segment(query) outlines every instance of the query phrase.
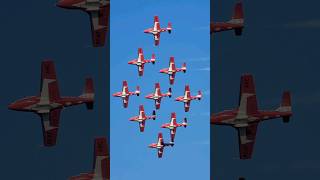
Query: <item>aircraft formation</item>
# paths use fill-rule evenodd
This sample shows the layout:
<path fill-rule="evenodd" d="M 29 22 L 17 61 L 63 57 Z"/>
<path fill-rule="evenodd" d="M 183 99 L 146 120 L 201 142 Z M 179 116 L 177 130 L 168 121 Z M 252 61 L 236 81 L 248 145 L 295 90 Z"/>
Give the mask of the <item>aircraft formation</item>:
<path fill-rule="evenodd" d="M 144 108 L 144 105 L 139 105 L 138 115 L 129 118 L 129 121 L 135 122 L 139 123 L 139 130 L 141 133 L 145 131 L 146 125 L 146 121 L 151 120 L 156 120 L 157 116 L 155 111 L 160 109 L 161 101 L 166 98 L 172 98 L 172 87 L 168 87 L 168 91 L 164 93 L 161 90 L 160 83 L 156 82 L 154 86 L 154 92 L 149 94 L 145 95 L 145 99 L 153 100 L 155 105 L 154 109 L 150 115 L 147 115 Z M 162 124 L 160 128 L 169 129 L 170 137 L 170 141 L 166 142 L 164 141 L 163 134 L 159 131 L 157 142 L 153 143 L 148 146 L 149 148 L 153 148 L 158 150 L 158 158 L 161 158 L 165 147 L 173 147 L 175 143 L 175 139 L 176 133 L 178 127 L 188 127 L 186 116 L 181 123 L 177 123 L 176 112 L 171 112 L 170 122 Z M 139 78 L 143 77 L 145 64 L 149 63 L 156 64 L 156 56 L 153 52 L 150 59 L 145 59 L 142 48 L 138 48 L 138 55 L 137 59 L 130 60 L 128 63 L 130 65 L 136 65 L 138 68 L 138 76 Z M 168 28 L 161 28 L 158 16 L 154 16 L 154 23 L 153 28 L 144 29 L 144 33 L 152 34 L 154 37 L 154 45 L 158 48 L 160 41 L 160 34 L 167 31 L 168 33 L 172 33 L 172 24 L 168 23 Z M 125 79 L 122 83 L 122 91 L 118 92 L 112 94 L 113 97 L 118 97 L 122 99 L 122 103 L 124 108 L 129 108 L 129 97 L 134 95 L 139 96 L 141 92 L 140 91 L 140 86 L 136 86 L 136 91 L 130 91 L 129 88 L 128 83 Z M 166 74 L 169 76 L 169 84 L 172 86 L 174 85 L 176 73 L 181 72 L 186 73 L 187 69 L 185 61 L 182 65 L 181 68 L 177 68 L 175 64 L 175 57 L 170 57 L 169 63 L 169 67 L 167 68 L 160 69 L 159 73 Z M 184 103 L 184 111 L 189 112 L 190 108 L 190 104 L 192 100 L 201 100 L 202 94 L 200 90 L 199 90 L 197 95 L 193 96 L 191 95 L 190 86 L 185 84 L 185 90 L 183 96 L 178 96 L 175 101 Z M 151 121 L 150 124 L 154 124 Z"/>
<path fill-rule="evenodd" d="M 289 91 L 284 91 L 282 96 L 282 100 L 280 105 L 277 109 L 273 110 L 259 110 L 257 101 L 256 92 L 253 75 L 246 73 L 241 76 L 240 85 L 240 89 L 239 102 L 238 107 L 232 110 L 227 110 L 222 112 L 216 113 L 211 115 L 211 125 L 217 125 L 230 126 L 236 129 L 238 133 L 240 159 L 251 159 L 253 154 L 254 145 L 255 143 L 258 126 L 261 122 L 273 119 L 282 118 L 284 123 L 288 123 L 292 115 L 291 96 Z M 230 20 L 226 22 L 211 22 L 210 27 L 210 33 L 215 33 L 224 31 L 233 30 L 237 36 L 241 35 L 244 28 L 244 20 L 243 5 L 242 0 L 236 3 L 234 10 L 234 14 Z"/>

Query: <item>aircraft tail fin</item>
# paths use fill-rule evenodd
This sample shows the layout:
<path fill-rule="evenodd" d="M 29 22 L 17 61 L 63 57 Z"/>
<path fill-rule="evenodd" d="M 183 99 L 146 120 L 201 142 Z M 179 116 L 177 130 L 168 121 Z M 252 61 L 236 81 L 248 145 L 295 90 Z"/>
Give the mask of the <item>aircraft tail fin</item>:
<path fill-rule="evenodd" d="M 236 4 L 234 9 L 234 13 L 231 20 L 229 21 L 230 23 L 240 25 L 239 27 L 234 29 L 235 35 L 238 36 L 242 35 L 244 20 L 244 16 L 242 3 L 241 1 Z"/>
<path fill-rule="evenodd" d="M 184 128 L 186 128 L 188 124 L 187 125 L 187 120 L 186 116 L 183 120 L 182 124 Z"/>
<path fill-rule="evenodd" d="M 86 102 L 87 109 L 93 109 L 94 99 L 95 94 L 94 92 L 94 88 L 93 79 L 91 78 L 87 78 L 85 81 L 85 85 L 83 94 L 80 97 L 88 99 L 88 102 Z"/>
<path fill-rule="evenodd" d="M 135 93 L 138 97 L 140 94 L 140 86 L 137 86 L 136 89 Z"/>
<path fill-rule="evenodd" d="M 197 99 L 200 100 L 201 100 L 202 96 L 202 92 L 199 90 L 198 92 Z"/>
<path fill-rule="evenodd" d="M 155 120 L 156 118 L 156 112 L 157 111 L 153 110 L 152 115 L 152 119 Z"/>
<path fill-rule="evenodd" d="M 172 91 L 171 86 L 168 90 L 167 94 L 170 99 L 172 96 Z"/>
<path fill-rule="evenodd" d="M 182 67 L 181 68 L 184 73 L 186 72 L 187 68 L 186 67 L 186 63 L 183 63 Z"/>
<path fill-rule="evenodd" d="M 283 122 L 287 123 L 288 122 L 289 122 L 291 114 L 292 110 L 291 101 L 291 95 L 289 91 L 284 91 L 286 92 L 283 92 L 281 104 L 280 107 L 275 111 L 282 112 L 286 112 L 290 113 L 290 115 L 286 116 L 283 116 Z"/>
<path fill-rule="evenodd" d="M 172 32 L 172 23 L 170 22 L 169 21 L 167 29 L 169 34 Z"/>
<path fill-rule="evenodd" d="M 242 20 L 242 22 L 244 18 L 243 7 L 242 3 L 241 1 L 237 3 L 234 8 L 234 12 L 232 18 L 232 20 Z"/>
<path fill-rule="evenodd" d="M 151 60 L 152 64 L 155 64 L 156 58 L 154 53 L 153 52 L 150 62 Z"/>

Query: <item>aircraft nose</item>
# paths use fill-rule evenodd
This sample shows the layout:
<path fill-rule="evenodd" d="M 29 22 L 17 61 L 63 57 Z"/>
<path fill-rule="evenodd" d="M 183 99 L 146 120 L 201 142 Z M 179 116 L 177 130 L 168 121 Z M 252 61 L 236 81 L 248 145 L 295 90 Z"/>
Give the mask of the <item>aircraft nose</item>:
<path fill-rule="evenodd" d="M 8 109 L 14 110 L 17 109 L 15 103 L 12 103 L 8 105 Z"/>

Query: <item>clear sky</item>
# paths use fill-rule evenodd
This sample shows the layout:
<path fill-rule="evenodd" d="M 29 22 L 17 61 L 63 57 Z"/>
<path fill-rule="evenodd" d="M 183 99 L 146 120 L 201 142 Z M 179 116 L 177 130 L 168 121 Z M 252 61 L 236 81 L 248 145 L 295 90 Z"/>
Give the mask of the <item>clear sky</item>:
<path fill-rule="evenodd" d="M 102 72 L 106 73 L 106 49 L 97 49 L 91 48 L 91 39 L 90 24 L 88 15 L 80 11 L 74 11 L 61 9 L 55 6 L 56 0 L 46 1 L 29 0 L 20 2 L 6 1 L 2 2 L 0 17 L 2 27 L 0 31 L 1 45 L 1 72 L 2 91 L 0 108 L 1 122 L 0 140 L 1 144 L 0 156 L 1 162 L 1 179 L 13 179 L 56 180 L 65 179 L 78 173 L 91 171 L 93 160 L 93 147 L 94 137 L 106 135 L 108 131 L 105 111 L 101 111 L 106 108 L 107 82 L 106 76 L 101 76 Z M 96 102 L 94 112 L 87 111 L 85 105 L 72 107 L 63 110 L 61 115 L 57 147 L 47 148 L 42 147 L 42 134 L 40 117 L 31 113 L 11 111 L 7 109 L 7 105 L 17 99 L 27 96 L 39 94 L 40 67 L 41 61 L 46 58 L 50 58 L 55 61 L 61 95 L 79 96 L 82 92 L 85 77 L 90 76 L 94 78 L 96 93 Z"/>
<path fill-rule="evenodd" d="M 213 89 L 213 113 L 236 107 L 238 100 L 240 74 L 248 72 L 255 76 L 258 104 L 261 109 L 274 109 L 279 105 L 282 91 L 288 89 L 292 91 L 293 114 L 292 121 L 288 124 L 284 124 L 281 119 L 261 123 L 258 128 L 255 148 L 252 160 L 243 161 L 239 159 L 237 132 L 233 128 L 220 126 L 212 127 L 211 145 L 212 149 L 212 162 L 211 167 L 215 179 L 222 180 L 236 179 L 240 176 L 245 176 L 248 180 L 287 179 L 297 180 L 304 179 L 314 179 L 319 176 L 320 152 L 319 139 L 319 120 L 318 116 L 320 99 L 319 70 L 320 63 L 319 46 L 319 32 L 320 28 L 319 1 L 311 0 L 307 2 L 297 1 L 282 1 L 271 0 L 267 1 L 244 1 L 245 15 L 245 27 L 243 36 L 235 37 L 233 32 L 222 32 L 214 36 L 212 56 L 213 67 L 212 71 Z M 219 1 L 213 0 L 211 5 L 213 20 L 226 20 L 230 18 L 235 1 Z"/>
<path fill-rule="evenodd" d="M 121 91 L 122 81 L 127 79 L 130 90 L 135 90 L 136 85 L 141 85 L 141 97 L 130 97 L 128 109 L 124 109 L 120 98 L 111 97 L 111 179 L 119 180 L 136 179 L 150 179 L 159 180 L 164 178 L 171 179 L 209 179 L 209 173 L 210 152 L 209 137 L 209 113 L 210 95 L 209 90 L 210 86 L 209 35 L 209 1 L 184 1 L 180 0 L 174 1 L 141 0 L 133 1 L 118 0 L 112 2 L 111 11 L 111 93 Z M 188 69 L 186 74 L 178 73 L 173 88 L 173 95 L 171 99 L 166 98 L 162 100 L 161 108 L 157 113 L 157 119 L 153 121 L 147 121 L 144 134 L 139 132 L 138 123 L 129 122 L 129 117 L 137 115 L 139 105 L 143 104 L 148 115 L 154 108 L 154 102 L 143 97 L 148 94 L 154 92 L 154 82 L 160 82 L 162 92 L 166 92 L 169 87 L 168 75 L 160 74 L 159 70 L 168 66 L 170 56 L 174 56 L 178 67 L 185 61 Z M 166 148 L 162 159 L 158 159 L 156 150 L 146 147 L 151 143 L 156 142 L 158 132 L 162 132 L 165 140 L 169 141 L 169 130 L 160 128 L 161 124 L 169 122 L 171 112 L 177 112 L 178 123 L 182 121 L 183 117 L 188 117 L 189 125 L 186 129 L 178 128 L 174 148 Z M 159 47 L 154 47 L 153 36 L 143 33 L 143 30 L 153 26 L 153 15 L 158 15 L 162 26 L 166 27 L 168 22 L 172 22 L 173 29 L 172 34 L 162 33 Z M 182 103 L 175 102 L 174 98 L 183 94 L 185 84 L 190 84 L 191 90 L 194 96 L 200 88 L 204 92 L 202 101 L 192 101 L 190 113 L 184 112 Z M 143 77 L 138 77 L 137 67 L 127 64 L 128 61 L 137 57 L 137 51 L 139 47 L 143 48 L 145 57 L 149 59 L 153 51 L 156 55 L 157 61 L 155 65 L 147 64 L 145 68 L 145 73 Z"/>

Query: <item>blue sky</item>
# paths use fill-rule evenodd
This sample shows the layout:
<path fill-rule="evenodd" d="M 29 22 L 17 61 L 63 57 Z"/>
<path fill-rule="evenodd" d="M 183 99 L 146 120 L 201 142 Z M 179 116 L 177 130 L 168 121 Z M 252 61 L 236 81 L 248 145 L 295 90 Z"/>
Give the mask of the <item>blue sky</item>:
<path fill-rule="evenodd" d="M 211 169 L 215 179 L 224 180 L 236 179 L 240 176 L 245 176 L 248 180 L 257 179 L 261 180 L 274 179 L 313 179 L 319 176 L 319 167 L 320 159 L 319 152 L 320 148 L 317 138 L 319 134 L 319 123 L 318 114 L 320 86 L 318 82 L 319 72 L 319 34 L 320 16 L 318 12 L 319 2 L 312 0 L 307 3 L 299 1 L 272 1 L 244 1 L 245 15 L 245 27 L 243 36 L 235 37 L 233 32 L 223 32 L 213 36 L 212 56 L 213 67 L 212 72 L 213 90 L 213 102 L 212 111 L 216 112 L 236 107 L 238 101 L 239 83 L 241 74 L 248 72 L 254 74 L 255 78 L 258 102 L 260 109 L 273 109 L 279 105 L 282 91 L 288 89 L 292 91 L 293 114 L 292 121 L 288 124 L 284 124 L 281 119 L 261 123 L 258 128 L 256 144 L 252 160 L 244 161 L 238 159 L 238 144 L 237 133 L 233 128 L 220 126 L 212 127 L 211 132 L 212 161 Z M 211 4 L 213 20 L 226 20 L 230 18 L 235 1 L 215 1 Z"/>
<path fill-rule="evenodd" d="M 110 101 L 111 105 L 111 179 L 121 180 L 132 179 L 161 179 L 169 175 L 169 179 L 209 179 L 209 147 L 209 106 L 210 102 L 209 83 L 210 68 L 209 53 L 209 1 L 158 1 L 154 0 L 148 1 L 128 1 L 120 0 L 112 2 L 111 11 L 111 70 L 110 89 L 111 93 L 121 91 L 122 80 L 127 80 L 130 90 L 134 90 L 136 85 L 141 85 L 141 97 L 130 97 L 129 108 L 123 109 L 121 99 L 112 97 Z M 160 69 L 168 66 L 170 56 L 174 56 L 179 68 L 186 61 L 188 70 L 186 74 L 177 74 L 175 83 L 173 87 L 173 95 L 171 99 L 166 98 L 162 100 L 161 108 L 157 113 L 157 119 L 146 123 L 145 133 L 140 133 L 137 123 L 129 122 L 128 118 L 138 114 L 138 105 L 143 104 L 147 113 L 151 113 L 154 108 L 154 102 L 143 97 L 154 90 L 154 82 L 160 82 L 162 91 L 166 92 L 169 87 L 168 75 L 158 73 Z M 171 112 L 176 112 L 179 123 L 186 116 L 189 121 L 189 127 L 177 129 L 176 144 L 173 148 L 166 148 L 162 159 L 158 159 L 156 150 L 146 147 L 151 143 L 156 142 L 158 132 L 162 132 L 165 140 L 169 140 L 169 130 L 161 129 L 160 125 L 169 121 Z M 166 27 L 168 22 L 172 21 L 173 29 L 172 34 L 162 33 L 159 47 L 154 47 L 152 35 L 143 34 L 143 30 L 153 26 L 153 15 L 159 15 L 161 25 Z M 204 98 L 199 102 L 192 102 L 189 114 L 184 112 L 182 103 L 174 102 L 174 98 L 183 94 L 184 87 L 188 83 L 195 94 L 200 88 L 204 93 Z M 149 59 L 153 51 L 156 55 L 157 60 L 156 65 L 146 64 L 144 76 L 139 78 L 136 67 L 127 64 L 128 61 L 137 57 L 137 51 L 139 47 L 143 48 L 145 57 Z"/>
<path fill-rule="evenodd" d="M 19 2 L 19 5 L 10 1 L 3 2 L 3 7 L 15 7 L 13 8 L 2 8 L 0 12 L 0 19 L 3 27 L 0 31 L 1 43 L 1 58 L 3 63 L 1 67 L 1 81 L 3 85 L 2 92 L 0 110 L 2 124 L 0 133 L 1 149 L 1 179 L 44 179 L 49 180 L 64 179 L 82 172 L 92 171 L 92 160 L 94 136 L 106 136 L 108 132 L 106 111 L 102 110 L 107 107 L 106 99 L 108 90 L 104 82 L 108 82 L 106 76 L 101 76 L 102 72 L 106 73 L 106 47 L 99 49 L 91 48 L 91 36 L 89 18 L 87 14 L 80 11 L 63 10 L 55 6 L 56 1 L 42 1 L 30 0 Z M 47 57 L 55 61 L 61 95 L 79 96 L 82 92 L 85 77 L 89 76 L 93 77 L 96 90 L 96 102 L 94 112 L 87 111 L 85 105 L 72 107 L 63 110 L 61 115 L 57 147 L 47 148 L 42 147 L 42 135 L 40 118 L 36 114 L 11 111 L 7 109 L 7 105 L 15 100 L 27 96 L 39 94 L 40 78 L 40 62 Z"/>

